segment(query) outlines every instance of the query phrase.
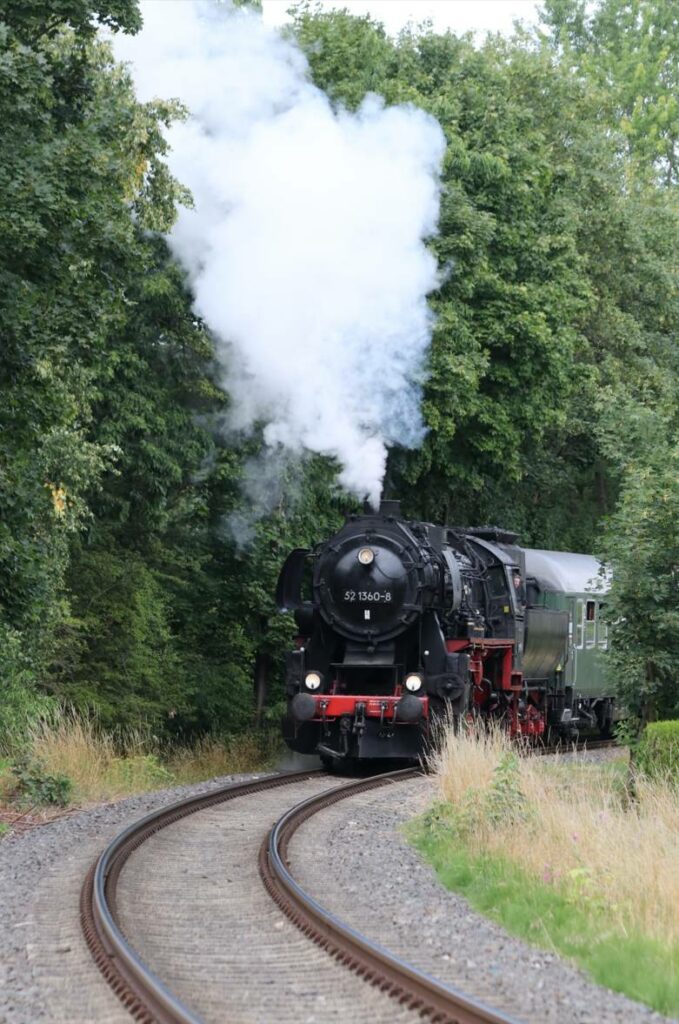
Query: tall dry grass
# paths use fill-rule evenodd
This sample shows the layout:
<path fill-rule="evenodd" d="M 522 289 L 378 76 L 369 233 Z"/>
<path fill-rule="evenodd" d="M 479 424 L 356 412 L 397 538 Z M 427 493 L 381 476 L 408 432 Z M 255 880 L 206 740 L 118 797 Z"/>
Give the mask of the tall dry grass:
<path fill-rule="evenodd" d="M 77 803 L 88 803 L 114 799 L 173 784 L 174 775 L 162 765 L 157 754 L 152 748 L 153 742 L 148 734 L 140 730 L 127 730 L 124 735 L 115 736 L 98 729 L 94 723 L 72 712 L 64 712 L 39 723 L 32 728 L 29 738 L 30 759 L 41 765 L 46 774 L 67 776 L 73 785 L 72 799 Z"/>
<path fill-rule="evenodd" d="M 496 816 L 474 816 L 472 834 L 464 838 L 479 852 L 505 856 L 542 882 L 568 890 L 576 901 L 604 906 L 613 924 L 624 931 L 636 930 L 665 942 L 679 942 L 679 789 L 666 783 L 635 778 L 633 798 L 626 783 L 626 766 L 598 762 L 590 765 L 567 757 L 547 758 L 522 755 L 515 770 L 522 813 L 498 820 Z M 441 799 L 456 808 L 468 801 L 491 790 L 498 766 L 510 756 L 510 743 L 503 731 L 455 733 L 449 730 L 440 750 L 431 758 Z"/>
<path fill-rule="evenodd" d="M 262 733 L 249 733 L 223 738 L 212 736 L 203 737 L 190 746 L 178 747 L 168 753 L 168 766 L 180 784 L 187 784 L 219 776 L 257 771 L 272 767 L 280 756 L 281 748 L 279 733 L 274 732 Z"/>
<path fill-rule="evenodd" d="M 161 749 L 149 731 L 131 730 L 115 735 L 101 730 L 96 724 L 74 712 L 63 712 L 35 725 L 30 733 L 28 756 L 31 761 L 40 765 L 45 774 L 66 776 L 72 782 L 72 802 L 82 804 L 113 800 L 138 793 L 175 785 L 188 784 L 219 776 L 262 770 L 274 764 L 279 750 L 277 737 L 273 734 L 247 734 L 228 738 L 206 737 L 191 745 Z"/>

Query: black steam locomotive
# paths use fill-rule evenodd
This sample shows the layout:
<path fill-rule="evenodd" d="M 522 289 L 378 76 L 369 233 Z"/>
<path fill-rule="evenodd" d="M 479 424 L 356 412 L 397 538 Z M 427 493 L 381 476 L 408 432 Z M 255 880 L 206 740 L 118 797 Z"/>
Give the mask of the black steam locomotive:
<path fill-rule="evenodd" d="M 516 544 L 517 535 L 494 527 L 461 529 L 403 520 L 398 502 L 384 501 L 378 512 L 350 516 L 341 530 L 314 550 L 298 549 L 289 554 L 281 573 L 276 594 L 279 609 L 294 612 L 298 630 L 296 649 L 287 655 L 285 738 L 292 750 L 320 754 L 325 763 L 369 758 L 416 758 L 426 748 L 434 720 L 446 712 L 458 717 L 488 716 L 503 720 L 512 734 L 539 739 L 548 733 L 568 737 L 584 723 L 610 730 L 613 710 L 598 663 L 599 651 L 608 643 L 600 611 L 605 585 L 596 560 L 585 555 L 524 549 Z"/>

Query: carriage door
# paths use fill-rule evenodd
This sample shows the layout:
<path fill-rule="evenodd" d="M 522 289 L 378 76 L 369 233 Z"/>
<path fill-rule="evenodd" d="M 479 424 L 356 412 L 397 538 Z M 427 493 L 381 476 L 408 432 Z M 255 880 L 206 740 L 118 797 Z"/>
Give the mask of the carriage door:
<path fill-rule="evenodd" d="M 579 652 L 584 649 L 584 628 L 585 606 L 584 599 L 575 598 L 570 600 L 571 610 L 571 619 L 569 627 L 569 668 L 567 674 L 567 685 L 575 687 L 578 676 L 578 670 Z"/>

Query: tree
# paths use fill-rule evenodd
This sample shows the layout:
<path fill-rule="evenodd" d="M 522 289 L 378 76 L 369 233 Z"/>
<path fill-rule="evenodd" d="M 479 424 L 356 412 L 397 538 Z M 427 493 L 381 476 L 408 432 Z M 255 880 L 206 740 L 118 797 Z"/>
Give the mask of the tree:
<path fill-rule="evenodd" d="M 214 346 L 191 308 L 192 297 L 160 234 L 171 226 L 177 203 L 191 200 L 164 165 L 163 126 L 183 112 L 173 103 L 138 104 L 129 77 L 95 33 L 97 19 L 113 30 L 136 30 L 140 23 L 136 2 L 85 3 L 72 0 L 56 4 L 26 3 L 6 12 L 0 31 L 3 59 L 0 65 L 0 222 L 7 245 L 0 257 L 0 321 L 5 345 L 0 358 L 0 649 L 6 680 L 26 710 L 35 710 L 34 688 L 94 713 L 106 725 L 134 724 L 143 719 L 166 733 L 243 728 L 252 717 L 252 668 L 259 645 L 277 652 L 290 627 L 272 614 L 275 578 L 286 549 L 337 518 L 329 466 L 311 462 L 304 468 L 303 500 L 291 510 L 289 501 L 260 523 L 258 538 L 247 554 L 239 550 L 226 524 L 245 502 L 238 486 L 244 463 L 258 452 L 256 439 L 228 446 L 213 427 L 229 401 L 213 380 Z"/>
<path fill-rule="evenodd" d="M 628 185 L 620 206 L 630 211 L 633 234 L 616 246 L 614 264 L 610 256 L 597 324 L 604 324 L 603 342 L 596 345 L 605 371 L 595 402 L 597 415 L 594 426 L 601 450 L 620 480 L 620 500 L 606 521 L 600 547 L 612 571 L 610 673 L 626 706 L 637 720 L 679 715 L 676 629 L 677 625 L 679 546 L 677 534 L 677 449 L 679 402 L 677 387 L 677 202 L 679 119 L 679 21 L 672 6 L 655 0 L 602 0 L 592 10 L 578 0 L 547 0 L 543 17 L 551 43 L 565 64 L 577 70 L 602 95 L 601 118 L 626 142 L 621 148 Z M 614 290 L 624 295 L 624 303 L 613 309 L 610 300 Z"/>
<path fill-rule="evenodd" d="M 634 718 L 643 723 L 653 718 L 679 718 L 679 459 L 677 386 L 675 377 L 659 381 L 653 405 L 613 393 L 601 399 L 605 405 L 603 442 L 610 455 L 620 463 L 623 482 L 620 502 L 607 523 L 603 548 L 613 574 L 607 610 L 611 625 L 610 670 L 624 704 Z"/>
<path fill-rule="evenodd" d="M 70 542 L 92 515 L 87 498 L 119 458 L 119 449 L 92 429 L 94 402 L 112 375 L 118 356 L 111 343 L 128 316 L 128 288 L 145 270 L 144 228 L 169 226 L 176 200 L 185 196 L 162 165 L 163 142 L 161 126 L 178 112 L 169 104 L 137 104 L 129 82 L 113 62 L 108 46 L 96 40 L 93 19 L 99 17 L 113 29 L 135 28 L 139 22 L 136 4 L 122 0 L 91 4 L 73 1 L 59 4 L 27 3 L 5 9 L 0 26 L 0 124 L 0 226 L 4 244 L 0 257 L 0 329 L 3 341 L 0 365 L 0 649 L 5 666 L 18 663 L 4 654 L 21 646 L 22 679 L 44 678 L 68 609 L 65 585 Z"/>
<path fill-rule="evenodd" d="M 609 111 L 608 116 L 626 137 L 636 173 L 644 175 L 655 172 L 666 185 L 679 184 L 679 19 L 673 5 L 665 0 L 601 0 L 590 12 L 585 0 L 546 0 L 542 16 L 552 42 L 559 47 L 565 64 L 571 65 L 601 87 L 602 98 Z"/>
<path fill-rule="evenodd" d="M 439 234 L 430 242 L 440 261 L 443 284 L 431 300 L 436 318 L 425 397 L 428 436 L 419 452 L 391 452 L 388 484 L 413 514 L 463 523 L 498 522 L 518 530 L 524 543 L 603 553 L 613 570 L 611 675 L 624 701 L 635 714 L 677 714 L 677 394 L 666 383 L 676 379 L 678 322 L 676 167 L 677 20 L 672 6 L 651 0 L 604 0 L 592 11 L 580 0 L 548 0 L 548 37 L 491 38 L 478 50 L 466 39 L 409 31 L 393 43 L 369 20 L 300 11 L 298 26 L 315 80 L 337 100 L 356 107 L 369 86 L 394 102 L 413 101 L 437 116 L 447 136 Z M 364 54 L 374 57 L 368 87 Z"/>
<path fill-rule="evenodd" d="M 272 607 L 276 576 L 289 547 L 312 544 L 335 528 L 350 500 L 338 494 L 329 460 L 303 459 L 291 487 L 255 525 L 250 547 L 238 546 L 234 525 L 249 509 L 242 486 L 261 452 L 261 437 L 224 440 L 217 428 L 229 404 L 214 378 L 212 339 L 191 310 L 192 296 L 163 239 L 179 203 L 192 201 L 164 164 L 163 127 L 184 112 L 172 103 L 138 104 L 128 77 L 95 32 L 99 21 L 113 31 L 136 31 L 140 16 L 134 0 L 31 0 L 5 7 L 0 25 L 0 317 L 0 657 L 11 694 L 7 722 L 34 708 L 37 689 L 96 712 L 108 724 L 149 721 L 166 734 L 242 728 L 252 718 L 252 671 L 258 652 L 271 662 L 274 694 L 291 627 Z M 676 394 L 666 384 L 677 370 L 677 211 L 673 187 L 674 121 L 660 118 L 662 90 L 672 91 L 673 58 L 662 49 L 674 30 L 657 4 L 604 0 L 592 17 L 574 0 L 550 0 L 546 38 L 491 39 L 479 49 L 468 39 L 418 29 L 393 40 L 372 20 L 299 7 L 293 29 L 307 52 L 312 76 L 335 102 L 355 109 L 370 90 L 392 103 L 415 103 L 439 119 L 446 136 L 439 233 L 430 243 L 442 270 L 423 408 L 429 431 L 421 450 L 391 452 L 387 484 L 412 515 L 467 524 L 493 520 L 520 531 L 524 543 L 591 551 L 604 516 L 609 518 L 602 549 L 617 571 L 611 603 L 615 623 L 628 623 L 616 647 L 616 672 L 629 705 L 643 676 L 643 694 L 665 708 L 674 682 L 675 510 Z M 629 71 L 641 53 L 646 79 Z M 653 445 L 633 425 L 647 422 Z"/>

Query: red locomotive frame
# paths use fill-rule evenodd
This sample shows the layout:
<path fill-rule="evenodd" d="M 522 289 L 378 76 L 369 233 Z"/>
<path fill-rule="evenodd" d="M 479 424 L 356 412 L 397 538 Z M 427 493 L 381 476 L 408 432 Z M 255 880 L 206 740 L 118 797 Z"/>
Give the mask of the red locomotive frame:
<path fill-rule="evenodd" d="M 451 653 L 465 652 L 470 655 L 470 672 L 474 688 L 474 703 L 478 708 L 485 703 L 489 697 L 492 687 L 510 696 L 510 732 L 512 736 L 538 737 L 543 735 L 546 729 L 544 714 L 533 705 L 527 705 L 524 715 L 520 713 L 520 698 L 523 688 L 523 673 L 513 670 L 514 650 L 515 641 L 511 639 L 479 638 L 446 640 L 446 648 Z"/>

